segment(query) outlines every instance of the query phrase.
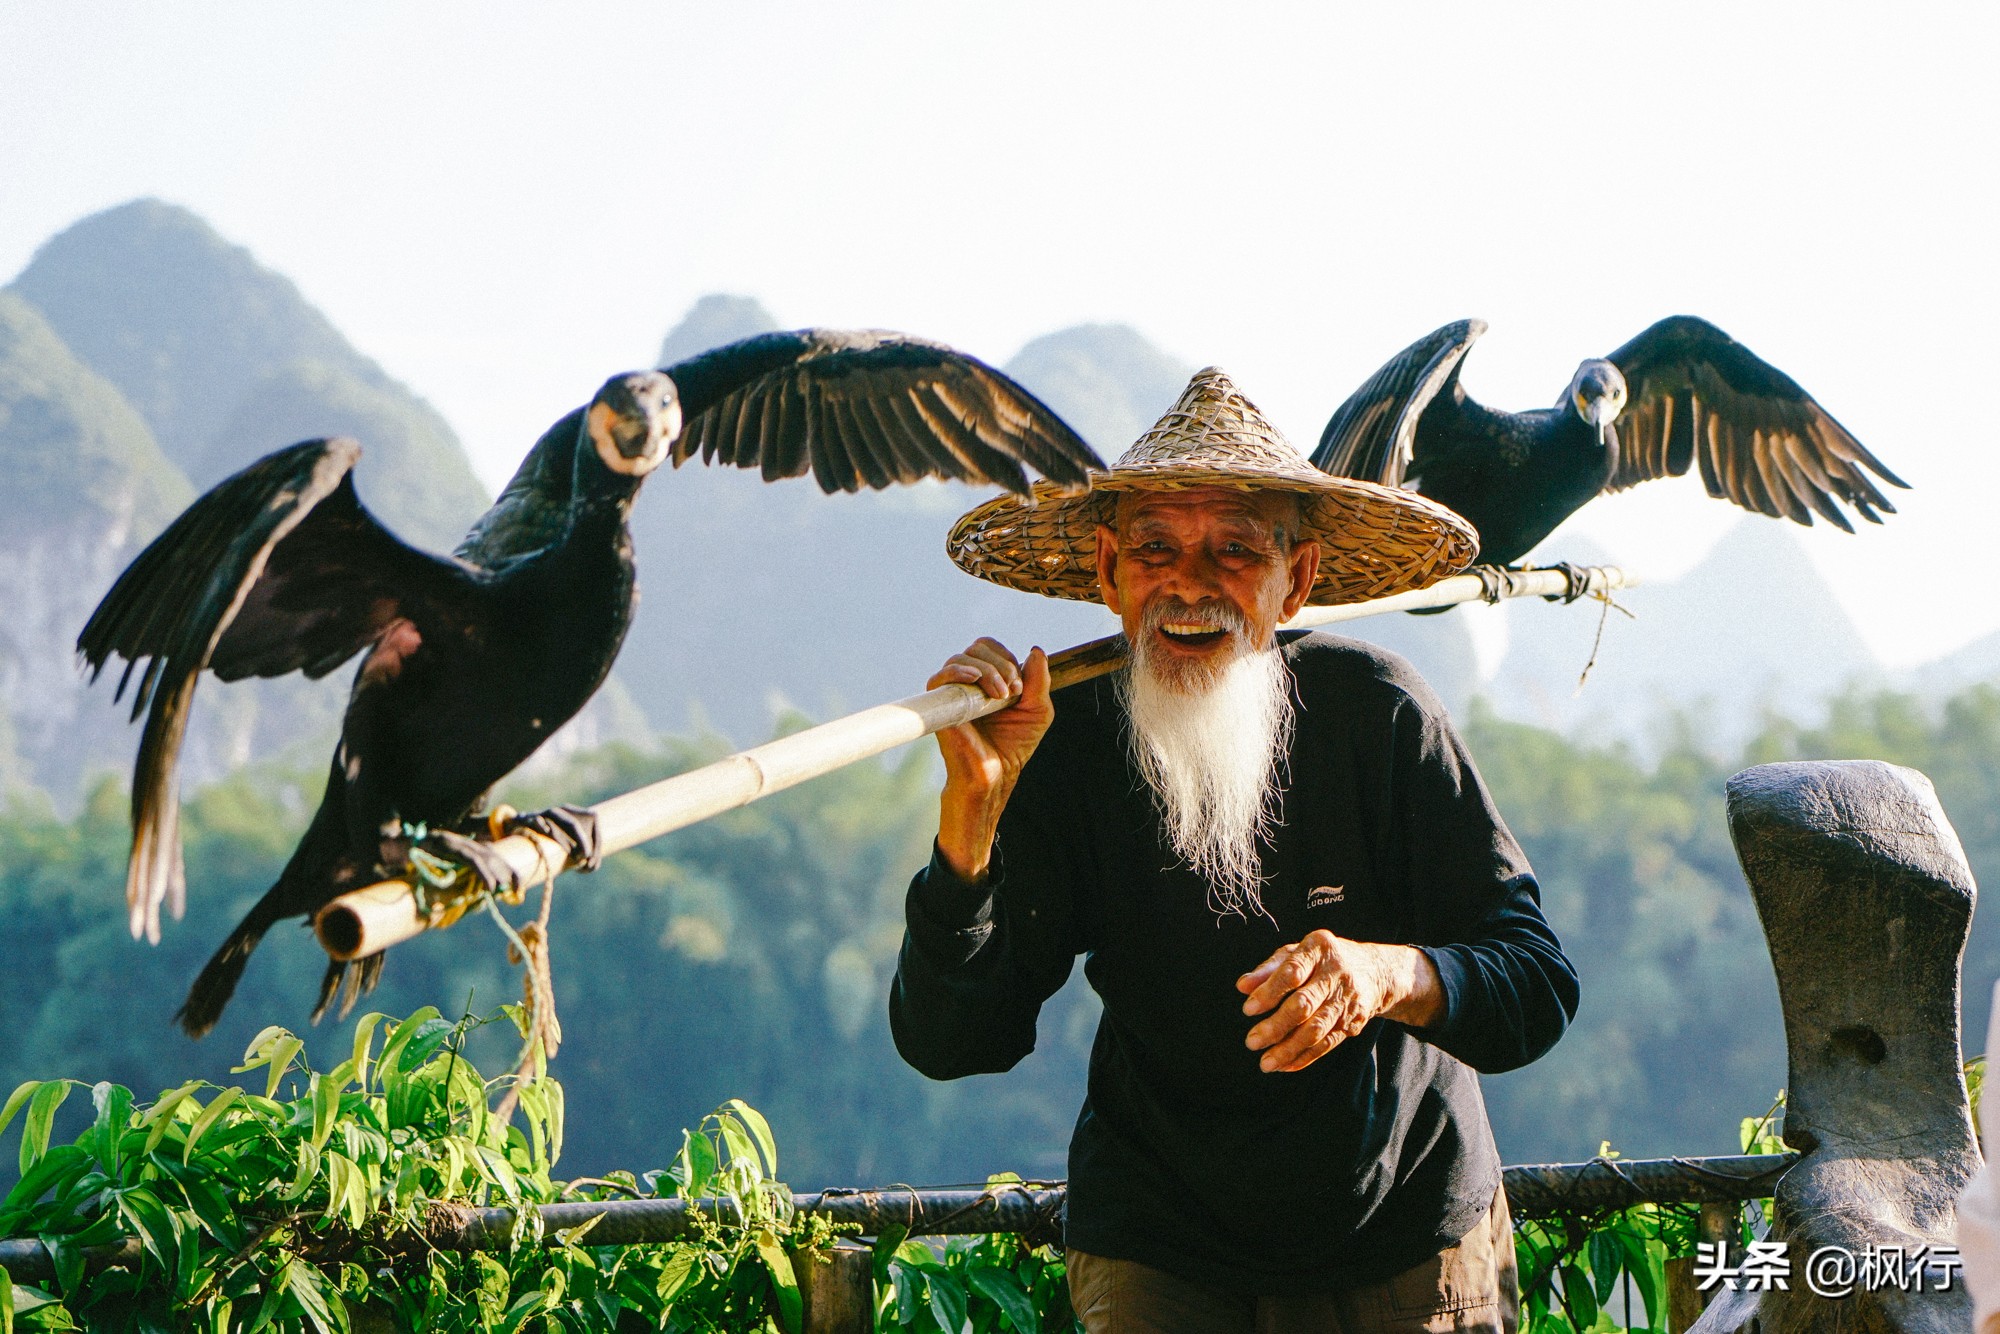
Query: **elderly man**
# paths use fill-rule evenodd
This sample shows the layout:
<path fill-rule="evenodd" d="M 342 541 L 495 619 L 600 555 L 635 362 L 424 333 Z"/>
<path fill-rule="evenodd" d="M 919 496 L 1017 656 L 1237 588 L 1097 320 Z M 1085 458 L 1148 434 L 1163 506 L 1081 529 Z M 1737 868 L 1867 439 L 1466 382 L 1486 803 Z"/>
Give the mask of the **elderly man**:
<path fill-rule="evenodd" d="M 953 556 L 974 573 L 1035 592 L 1100 598 L 1121 619 L 1132 659 L 1125 671 L 1052 694 L 1041 650 L 1022 661 L 988 638 L 949 660 L 931 683 L 972 683 L 1015 706 L 939 736 L 947 770 L 934 857 L 912 884 L 890 1018 L 904 1059 L 936 1079 L 1007 1069 L 1033 1048 L 1037 1012 L 1081 955 L 1104 1007 L 1071 1151 L 1067 1239 L 1072 1300 L 1089 1331 L 1497 1330 L 1514 1325 L 1513 1247 L 1497 1157 L 1474 1072 L 1514 1069 L 1549 1049 L 1575 1012 L 1576 977 L 1541 914 L 1533 877 L 1433 694 L 1402 660 L 1352 640 L 1276 633 L 1304 605 L 1374 597 L 1424 583 L 1471 559 L 1470 532 L 1454 514 L 1412 495 L 1313 471 L 1219 371 L 1208 370 L 1087 496 L 982 505 L 953 530 Z"/>

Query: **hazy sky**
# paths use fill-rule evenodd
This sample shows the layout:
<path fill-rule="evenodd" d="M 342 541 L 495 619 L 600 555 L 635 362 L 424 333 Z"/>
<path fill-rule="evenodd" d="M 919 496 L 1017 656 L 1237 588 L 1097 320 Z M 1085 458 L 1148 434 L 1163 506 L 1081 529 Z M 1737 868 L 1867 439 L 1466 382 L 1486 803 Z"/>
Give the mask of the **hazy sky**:
<path fill-rule="evenodd" d="M 85 213 L 147 193 L 187 205 L 294 280 L 360 347 L 441 407 L 495 484 L 542 428 L 616 369 L 647 363 L 666 327 L 704 291 L 756 294 L 785 323 L 902 327 L 1002 362 L 1028 337 L 1083 320 L 1128 321 L 1181 359 L 1222 365 L 1303 445 L 1351 388 L 1413 337 L 1467 314 L 1492 322 L 1463 379 L 1481 400 L 1512 409 L 1554 403 L 1574 367 L 1670 312 L 1710 317 L 1802 383 L 1914 486 L 1885 530 L 1799 532 L 1886 663 L 1913 664 L 2000 626 L 2000 597 L 1959 577 L 1988 561 L 2000 462 L 1990 421 L 2000 17 L 1994 6 L 1351 4 L 584 4 L 65 4 L 0 6 L 0 278 L 19 270 L 39 242 Z M 1685 478 L 1593 505 L 1573 527 L 1643 571 L 1666 577 L 1693 563 L 1739 513 Z"/>

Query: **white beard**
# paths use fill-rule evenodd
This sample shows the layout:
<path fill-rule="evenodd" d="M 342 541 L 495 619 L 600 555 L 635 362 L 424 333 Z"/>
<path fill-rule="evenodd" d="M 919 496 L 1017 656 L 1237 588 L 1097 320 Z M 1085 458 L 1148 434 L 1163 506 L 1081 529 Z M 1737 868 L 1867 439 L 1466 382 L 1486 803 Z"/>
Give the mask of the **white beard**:
<path fill-rule="evenodd" d="M 1126 715 L 1129 750 L 1136 768 L 1152 790 L 1172 848 L 1209 885 L 1208 906 L 1219 915 L 1267 915 L 1261 904 L 1262 870 L 1257 844 L 1275 816 L 1275 800 L 1294 722 L 1288 674 L 1276 648 L 1250 649 L 1240 624 L 1229 624 L 1237 649 L 1218 670 L 1167 669 L 1150 650 L 1152 623 L 1164 615 L 1149 620 L 1130 667 L 1118 677 L 1117 690 Z M 1234 617 L 1206 617 L 1221 624 L 1233 622 Z M 1185 612 L 1174 611 L 1172 620 L 1191 619 Z"/>

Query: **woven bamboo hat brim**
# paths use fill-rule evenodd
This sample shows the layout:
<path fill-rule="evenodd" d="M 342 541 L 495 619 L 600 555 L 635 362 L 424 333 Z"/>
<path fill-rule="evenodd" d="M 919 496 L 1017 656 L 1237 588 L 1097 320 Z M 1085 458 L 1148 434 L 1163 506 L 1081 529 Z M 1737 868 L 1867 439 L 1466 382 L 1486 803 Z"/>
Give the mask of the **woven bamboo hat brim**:
<path fill-rule="evenodd" d="M 1177 403 L 1107 471 L 1094 474 L 1089 493 L 1069 496 L 1047 482 L 1036 482 L 1031 498 L 1003 494 L 963 515 L 947 537 L 947 553 L 968 574 L 1022 591 L 1080 601 L 1099 601 L 1095 529 L 1111 522 L 1117 492 L 1211 487 L 1292 492 L 1304 497 L 1301 537 L 1317 541 L 1323 549 L 1319 572 L 1308 603 L 1325 606 L 1365 601 L 1423 587 L 1466 568 L 1477 554 L 1477 533 L 1460 515 L 1413 492 L 1324 474 L 1312 467 L 1217 367 L 1198 371 Z"/>

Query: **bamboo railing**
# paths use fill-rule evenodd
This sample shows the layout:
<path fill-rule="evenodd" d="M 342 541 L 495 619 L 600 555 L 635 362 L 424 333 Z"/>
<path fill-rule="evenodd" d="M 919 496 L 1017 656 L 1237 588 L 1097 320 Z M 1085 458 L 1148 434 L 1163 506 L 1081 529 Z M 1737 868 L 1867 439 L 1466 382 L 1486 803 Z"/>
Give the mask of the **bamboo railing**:
<path fill-rule="evenodd" d="M 1696 1158 L 1614 1160 L 1503 1167 L 1502 1178 L 1511 1213 L 1516 1219 L 1594 1213 L 1645 1203 L 1728 1204 L 1769 1197 L 1777 1178 L 1801 1158 L 1799 1153 Z M 795 1194 L 794 1209 L 873 1236 L 895 1226 L 916 1237 L 993 1233 L 1054 1234 L 1066 1200 L 1063 1182 L 999 1184 L 983 1188 L 833 1190 Z M 586 1245 L 621 1246 L 679 1241 L 698 1234 L 698 1219 L 739 1222 L 733 1201 L 720 1199 L 637 1199 L 541 1205 L 537 1210 L 544 1237 L 599 1219 Z M 514 1209 L 439 1206 L 422 1229 L 421 1248 L 455 1252 L 507 1250 L 519 1235 Z M 18 1282 L 43 1282 L 55 1277 L 54 1262 L 40 1240 L 0 1241 L 0 1263 Z M 138 1266 L 144 1253 L 137 1238 L 88 1251 L 85 1261 L 90 1268 Z"/>

